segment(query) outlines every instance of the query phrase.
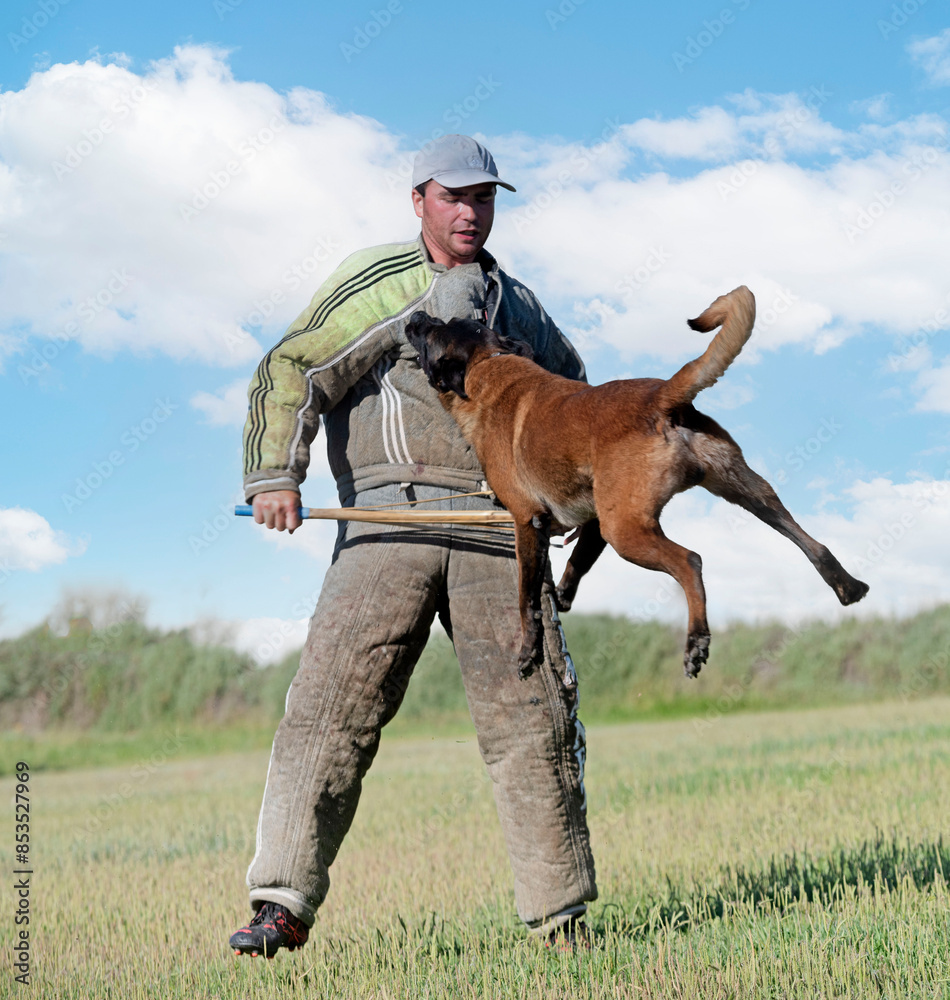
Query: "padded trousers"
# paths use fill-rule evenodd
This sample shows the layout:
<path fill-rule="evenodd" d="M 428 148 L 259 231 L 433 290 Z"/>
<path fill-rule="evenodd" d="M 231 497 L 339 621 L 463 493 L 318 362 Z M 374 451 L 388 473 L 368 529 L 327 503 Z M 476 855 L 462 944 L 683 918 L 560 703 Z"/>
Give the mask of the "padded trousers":
<path fill-rule="evenodd" d="M 341 522 L 336 548 L 313 615 L 297 673 L 288 692 L 285 713 L 275 735 L 257 833 L 256 853 L 247 874 L 252 906 L 278 901 L 310 926 L 329 889 L 329 869 L 354 818 L 363 779 L 377 751 L 382 727 L 394 717 L 437 613 L 453 641 L 481 754 L 488 770 L 512 868 L 518 914 L 529 926 L 549 928 L 597 897 L 586 817 L 584 728 L 577 718 L 577 680 L 557 617 L 549 578 L 544 593 L 544 662 L 524 681 L 518 677 L 517 656 L 521 640 L 516 563 L 512 533 L 496 529 L 438 526 L 424 528 Z M 448 496 L 450 490 L 412 485 L 403 493 L 393 486 L 360 493 L 352 502 L 360 506 Z M 487 497 L 444 499 L 416 509 L 495 509 Z"/>

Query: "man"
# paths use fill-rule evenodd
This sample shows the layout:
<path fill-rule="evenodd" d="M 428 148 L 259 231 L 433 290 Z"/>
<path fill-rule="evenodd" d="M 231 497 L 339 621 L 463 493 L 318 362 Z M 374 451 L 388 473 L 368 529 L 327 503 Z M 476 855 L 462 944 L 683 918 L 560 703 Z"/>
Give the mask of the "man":
<path fill-rule="evenodd" d="M 518 913 L 542 939 L 583 937 L 582 915 L 596 894 L 583 788 L 584 730 L 576 716 L 576 679 L 547 582 L 543 663 L 526 681 L 519 680 L 516 662 L 520 639 L 515 555 L 510 535 L 498 529 L 397 527 L 341 521 L 337 543 L 274 742 L 257 833 L 257 851 L 246 876 L 256 917 L 229 940 L 236 953 L 266 954 L 303 945 L 329 887 L 328 870 L 352 821 L 364 776 L 377 750 L 381 728 L 394 716 L 436 613 L 453 639 L 480 748 L 489 771 L 512 865 Z M 503 272 L 483 247 L 492 227 L 496 186 L 515 189 L 500 179 L 490 153 L 468 136 L 450 135 L 435 141 L 414 160 L 412 201 L 422 229 L 418 240 L 356 252 L 325 282 L 279 344 L 265 356 L 251 385 L 245 437 L 245 489 L 258 523 L 292 532 L 299 525 L 300 487 L 320 414 L 324 415 L 330 462 L 344 505 L 364 506 L 438 499 L 424 508 L 480 510 L 493 507 L 489 496 L 456 496 L 486 489 L 476 457 L 430 387 L 402 331 L 417 308 L 440 318 L 477 317 L 505 335 L 529 342 L 539 363 L 570 378 L 584 378 L 583 363 L 529 290 Z"/>

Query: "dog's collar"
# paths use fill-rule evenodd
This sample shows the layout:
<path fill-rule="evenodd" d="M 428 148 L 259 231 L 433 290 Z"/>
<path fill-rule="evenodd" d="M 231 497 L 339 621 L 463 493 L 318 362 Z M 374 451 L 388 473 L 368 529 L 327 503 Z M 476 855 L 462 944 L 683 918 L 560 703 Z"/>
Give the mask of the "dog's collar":
<path fill-rule="evenodd" d="M 505 352 L 497 351 L 489 355 L 488 354 L 488 359 L 493 358 L 497 356 L 500 356 Z"/>

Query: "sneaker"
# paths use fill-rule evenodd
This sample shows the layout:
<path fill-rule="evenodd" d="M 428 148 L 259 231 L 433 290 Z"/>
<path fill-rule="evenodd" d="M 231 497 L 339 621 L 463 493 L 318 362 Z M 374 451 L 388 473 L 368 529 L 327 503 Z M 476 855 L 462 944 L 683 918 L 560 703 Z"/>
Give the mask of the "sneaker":
<path fill-rule="evenodd" d="M 581 916 L 569 920 L 548 934 L 544 941 L 544 948 L 567 953 L 585 952 L 591 950 L 593 946 L 592 940 L 585 921 Z"/>
<path fill-rule="evenodd" d="M 229 943 L 237 955 L 248 953 L 253 957 L 263 954 L 266 958 L 273 958 L 279 948 L 284 947 L 291 951 L 301 946 L 308 940 L 309 929 L 305 923 L 297 918 L 283 905 L 265 901 L 248 925 L 235 932 L 230 938 Z"/>

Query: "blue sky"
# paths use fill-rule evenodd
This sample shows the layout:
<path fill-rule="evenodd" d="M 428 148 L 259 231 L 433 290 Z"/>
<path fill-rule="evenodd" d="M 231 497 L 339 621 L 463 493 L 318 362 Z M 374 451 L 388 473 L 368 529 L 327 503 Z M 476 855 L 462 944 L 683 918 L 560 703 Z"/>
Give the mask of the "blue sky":
<path fill-rule="evenodd" d="M 406 171 L 415 150 L 439 130 L 473 132 L 489 145 L 518 194 L 502 193 L 490 249 L 537 294 L 587 358 L 591 379 L 670 374 L 704 347 L 683 321 L 740 281 L 758 295 L 758 331 L 735 366 L 698 404 L 726 425 L 801 522 L 873 588 L 855 614 L 906 614 L 949 598 L 950 481 L 947 238 L 950 215 L 950 27 L 938 4 L 782 5 L 756 0 L 633 6 L 596 0 L 483 5 L 469 12 L 420 0 L 324 5 L 224 0 L 154 7 L 83 0 L 8 3 L 0 20 L 0 350 L 6 474 L 0 482 L 0 634 L 15 634 L 48 615 L 65 590 L 123 588 L 146 598 L 155 624 L 228 621 L 261 659 L 297 639 L 329 558 L 333 527 L 311 523 L 287 540 L 225 515 L 240 488 L 240 429 L 244 388 L 257 360 L 341 259 L 359 247 L 415 235 Z M 669 535 L 704 555 L 712 621 L 840 616 L 833 597 L 790 543 L 697 490 L 673 501 L 663 521 Z M 674 584 L 606 556 L 586 581 L 576 606 L 682 622 L 684 609 Z M 314 506 L 336 502 L 323 458 L 316 458 L 303 495 Z"/>

